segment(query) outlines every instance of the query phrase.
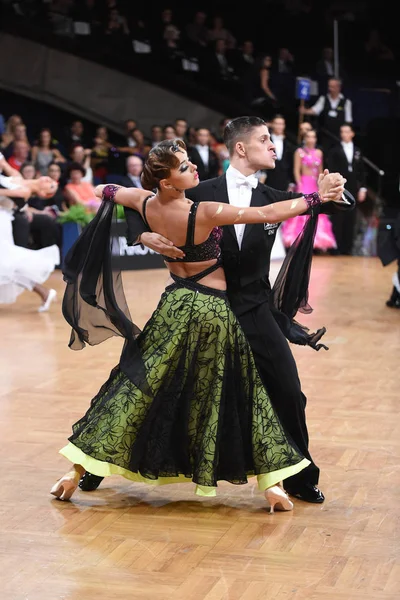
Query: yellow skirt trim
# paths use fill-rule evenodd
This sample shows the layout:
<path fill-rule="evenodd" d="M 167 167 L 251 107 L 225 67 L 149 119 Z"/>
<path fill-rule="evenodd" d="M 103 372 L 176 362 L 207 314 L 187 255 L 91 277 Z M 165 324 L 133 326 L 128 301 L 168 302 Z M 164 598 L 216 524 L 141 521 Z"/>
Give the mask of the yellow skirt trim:
<path fill-rule="evenodd" d="M 160 477 L 154 480 L 146 478 L 139 473 L 135 473 L 111 463 L 101 461 L 93 458 L 86 454 L 73 444 L 69 443 L 60 450 L 60 454 L 75 464 L 79 464 L 92 474 L 102 477 L 107 477 L 113 475 L 120 475 L 129 480 L 136 482 L 145 483 L 151 485 L 163 485 L 175 483 L 188 483 L 192 482 L 192 478 L 181 475 L 174 477 Z M 311 463 L 308 459 L 304 459 L 295 465 L 266 474 L 257 475 L 258 488 L 262 491 L 299 472 Z M 216 497 L 216 487 L 196 485 L 195 494 L 199 496 L 212 497 Z"/>

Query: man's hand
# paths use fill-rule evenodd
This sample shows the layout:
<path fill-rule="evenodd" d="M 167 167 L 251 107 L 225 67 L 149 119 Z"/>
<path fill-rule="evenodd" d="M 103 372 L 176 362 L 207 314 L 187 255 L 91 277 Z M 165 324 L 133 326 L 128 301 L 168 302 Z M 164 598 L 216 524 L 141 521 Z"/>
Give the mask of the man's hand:
<path fill-rule="evenodd" d="M 344 192 L 344 185 L 347 181 L 338 173 L 329 173 L 329 171 L 325 169 L 324 173 L 319 176 L 318 183 L 319 193 L 321 197 L 323 202 L 334 201 L 340 201 Z"/>
<path fill-rule="evenodd" d="M 178 248 L 174 246 L 172 242 L 163 236 L 159 234 L 150 232 L 143 232 L 140 237 L 140 242 L 147 247 L 158 253 L 166 256 L 170 258 L 184 258 L 185 254 Z"/>

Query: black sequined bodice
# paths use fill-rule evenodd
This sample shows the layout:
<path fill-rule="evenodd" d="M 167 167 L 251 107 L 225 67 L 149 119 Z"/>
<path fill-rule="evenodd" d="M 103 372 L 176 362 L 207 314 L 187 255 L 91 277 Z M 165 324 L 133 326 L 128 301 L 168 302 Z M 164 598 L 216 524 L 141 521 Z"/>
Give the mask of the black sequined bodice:
<path fill-rule="evenodd" d="M 185 258 L 171 258 L 163 255 L 164 260 L 167 262 L 201 262 L 220 258 L 221 253 L 220 246 L 220 241 L 222 237 L 222 228 L 218 227 L 215 227 L 208 238 L 203 242 L 199 244 L 194 244 L 195 222 L 196 214 L 199 202 L 192 203 L 189 213 L 188 220 L 187 238 L 184 246 L 179 247 L 185 254 Z M 143 217 L 146 224 L 150 228 L 146 216 L 146 206 L 148 198 L 146 198 L 143 207 Z"/>

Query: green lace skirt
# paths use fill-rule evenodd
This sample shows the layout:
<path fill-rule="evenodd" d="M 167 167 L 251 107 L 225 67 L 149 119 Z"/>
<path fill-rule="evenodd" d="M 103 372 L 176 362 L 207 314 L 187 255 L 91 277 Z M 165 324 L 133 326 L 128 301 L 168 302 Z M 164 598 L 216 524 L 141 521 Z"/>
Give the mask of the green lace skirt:
<path fill-rule="evenodd" d="M 139 343 L 151 392 L 147 394 L 137 388 L 119 366 L 114 368 L 109 378 L 92 401 L 86 415 L 75 424 L 68 444 L 60 452 L 71 461 L 100 476 L 119 474 L 131 480 L 155 484 L 193 481 L 199 495 L 214 495 L 218 480 L 224 480 L 236 484 L 246 484 L 249 476 L 258 476 L 259 489 L 264 489 L 300 471 L 309 464 L 288 439 L 278 419 L 259 377 L 249 345 L 237 320 L 230 308 L 225 293 L 201 285 L 188 282 L 169 286 L 164 293 L 157 308 L 140 335 Z"/>

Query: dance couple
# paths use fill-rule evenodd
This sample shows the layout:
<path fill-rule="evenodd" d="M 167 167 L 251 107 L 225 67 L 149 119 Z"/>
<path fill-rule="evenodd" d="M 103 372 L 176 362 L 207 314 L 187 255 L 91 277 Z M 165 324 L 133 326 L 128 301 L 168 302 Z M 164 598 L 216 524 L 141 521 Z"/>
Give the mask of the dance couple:
<path fill-rule="evenodd" d="M 313 334 L 292 320 L 297 311 L 311 311 L 306 298 L 318 212 L 334 204 L 341 209 L 345 180 L 338 174 L 322 174 L 318 193 L 306 196 L 277 191 L 259 184 L 253 174 L 260 168 L 274 168 L 275 154 L 265 122 L 257 117 L 240 117 L 229 122 L 224 133 L 231 164 L 224 176 L 199 184 L 196 168 L 188 159 L 184 143 L 180 139 L 161 142 L 151 150 L 142 175 L 144 190 L 110 185 L 96 187 L 96 194 L 104 199 L 97 215 L 82 233 L 65 260 L 64 277 L 67 283 L 63 304 L 63 314 L 72 327 L 70 347 L 75 350 L 98 343 L 116 334 L 126 338 L 120 361 L 93 400 L 86 415 L 75 424 L 68 444 L 59 452 L 72 462 L 74 467 L 53 486 L 51 493 L 64 501 L 70 498 L 80 483 L 83 490 L 96 489 L 102 477 L 118 473 L 131 480 L 156 484 L 194 481 L 198 495 L 215 496 L 218 480 L 244 485 L 250 476 L 257 476 L 259 490 L 264 492 L 269 509 L 291 510 L 294 506 L 283 489 L 282 480 L 290 493 L 312 502 L 324 501 L 317 487 L 319 470 L 310 457 L 305 419 L 305 403 L 293 358 L 283 333 L 293 342 L 320 349 L 319 339 L 325 330 Z M 131 321 L 119 274 L 112 271 L 110 231 L 115 202 L 126 207 L 131 239 L 162 251 L 173 280 L 163 294 L 158 306 L 142 332 Z M 269 259 L 277 227 L 284 219 L 306 213 L 310 214 L 304 230 L 288 254 L 272 291 L 268 281 Z"/>
<path fill-rule="evenodd" d="M 52 197 L 57 190 L 57 183 L 47 176 L 31 180 L 24 180 L 18 172 L 11 167 L 0 152 L 0 304 L 7 304 L 14 303 L 19 295 L 25 290 L 31 290 L 38 294 L 42 302 L 37 311 L 46 312 L 56 297 L 56 291 L 42 285 L 60 262 L 59 248 L 55 245 L 38 250 L 32 250 L 16 246 L 14 242 L 12 228 L 13 214 L 15 207 L 14 201 L 27 201 L 32 194 L 44 198 Z"/>

